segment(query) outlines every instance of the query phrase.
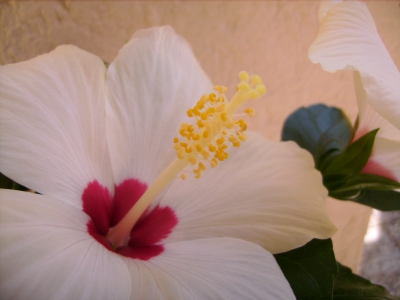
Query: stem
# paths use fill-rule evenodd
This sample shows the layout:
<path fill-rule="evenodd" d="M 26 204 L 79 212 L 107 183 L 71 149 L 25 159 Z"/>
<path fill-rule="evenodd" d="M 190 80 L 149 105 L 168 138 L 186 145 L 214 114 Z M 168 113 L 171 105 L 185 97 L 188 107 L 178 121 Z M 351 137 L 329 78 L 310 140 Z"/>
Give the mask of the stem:
<path fill-rule="evenodd" d="M 149 206 L 152 202 L 171 180 L 185 168 L 188 163 L 186 159 L 179 159 L 177 158 L 166 168 L 146 191 L 142 196 L 119 223 L 117 225 L 110 229 L 107 235 L 108 240 L 112 243 L 114 249 L 115 249 L 122 245 L 129 239 L 130 233 L 132 229 L 138 220 L 144 212 Z"/>

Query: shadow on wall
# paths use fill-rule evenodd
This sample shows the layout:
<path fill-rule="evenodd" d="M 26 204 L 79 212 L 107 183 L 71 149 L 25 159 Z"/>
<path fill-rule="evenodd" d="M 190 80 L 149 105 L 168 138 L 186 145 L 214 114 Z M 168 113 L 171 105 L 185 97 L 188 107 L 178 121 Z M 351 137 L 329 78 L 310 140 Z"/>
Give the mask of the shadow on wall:
<path fill-rule="evenodd" d="M 400 296 L 400 211 L 390 212 L 381 212 L 374 209 L 368 226 L 368 230 L 364 240 L 364 247 L 359 272 L 362 277 L 367 278 L 372 282 L 386 287 L 391 294 L 396 296 Z"/>

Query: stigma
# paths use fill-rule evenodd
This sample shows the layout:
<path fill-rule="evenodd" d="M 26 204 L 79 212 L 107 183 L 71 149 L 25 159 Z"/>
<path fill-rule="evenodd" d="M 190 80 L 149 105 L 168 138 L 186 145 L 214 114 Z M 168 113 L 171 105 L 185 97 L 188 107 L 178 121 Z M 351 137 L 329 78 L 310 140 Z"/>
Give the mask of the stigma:
<path fill-rule="evenodd" d="M 243 71 L 239 73 L 240 82 L 237 86 L 237 92 L 229 102 L 225 95 L 228 88 L 221 86 L 214 86 L 214 92 L 207 95 L 203 95 L 197 102 L 195 106 L 187 111 L 188 117 L 194 120 L 191 123 L 183 122 L 179 130 L 180 137 L 175 137 L 173 143 L 178 159 L 186 161 L 191 166 L 195 178 L 201 178 L 203 171 L 207 170 L 207 166 L 213 168 L 217 167 L 219 163 L 229 158 L 229 154 L 227 151 L 229 147 L 240 147 L 242 142 L 246 142 L 247 136 L 245 132 L 247 129 L 246 121 L 241 118 L 244 114 L 252 118 L 255 114 L 254 108 L 248 108 L 244 110 L 242 114 L 236 114 L 237 110 L 248 100 L 258 98 L 266 93 L 266 89 L 258 75 L 249 76 L 247 72 Z M 181 173 L 181 178 L 185 181 L 186 175 Z"/>

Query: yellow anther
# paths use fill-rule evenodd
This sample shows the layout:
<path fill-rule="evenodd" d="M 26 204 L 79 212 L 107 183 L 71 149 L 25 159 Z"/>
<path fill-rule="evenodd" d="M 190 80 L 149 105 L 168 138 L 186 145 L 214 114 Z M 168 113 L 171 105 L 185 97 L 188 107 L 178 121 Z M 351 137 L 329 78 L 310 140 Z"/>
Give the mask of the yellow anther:
<path fill-rule="evenodd" d="M 214 157 L 211 161 L 211 167 L 213 168 L 217 167 L 218 163 L 218 162 Z"/>
<path fill-rule="evenodd" d="M 214 114 L 216 111 L 214 107 L 210 107 L 206 110 L 206 114 L 209 115 Z"/>
<path fill-rule="evenodd" d="M 216 95 L 213 93 L 212 92 L 209 96 L 209 98 L 211 102 L 215 102 L 216 100 Z"/>
<path fill-rule="evenodd" d="M 245 91 L 249 91 L 251 89 L 249 84 L 245 82 L 240 82 L 237 87 L 241 90 Z"/>
<path fill-rule="evenodd" d="M 181 174 L 182 181 L 183 180 L 187 179 L 186 178 L 186 175 L 185 174 Z"/>
<path fill-rule="evenodd" d="M 245 134 L 240 134 L 238 135 L 239 139 L 239 140 L 243 141 L 243 142 L 247 140 L 247 135 Z"/>
<path fill-rule="evenodd" d="M 197 144 L 195 147 L 198 152 L 201 152 L 203 149 L 200 144 Z"/>
<path fill-rule="evenodd" d="M 198 163 L 198 168 L 203 171 L 205 171 L 207 169 L 205 165 L 201 162 Z"/>
<path fill-rule="evenodd" d="M 227 89 L 226 87 L 217 85 L 217 86 L 214 87 L 214 90 L 218 91 L 220 94 L 225 94 L 227 90 Z"/>
<path fill-rule="evenodd" d="M 262 84 L 262 80 L 260 76 L 256 75 L 252 75 L 251 78 L 251 82 L 253 85 L 257 85 Z"/>
<path fill-rule="evenodd" d="M 241 128 L 243 131 L 246 131 L 247 127 L 247 123 L 242 119 L 241 119 L 237 121 L 237 123 Z"/>
<path fill-rule="evenodd" d="M 264 86 L 266 85 L 260 84 L 256 86 L 256 90 L 261 94 L 259 95 L 265 95 L 267 91 L 266 87 Z"/>
<path fill-rule="evenodd" d="M 260 93 L 255 89 L 253 89 L 248 92 L 250 98 L 252 99 L 256 99 L 260 97 Z"/>
<path fill-rule="evenodd" d="M 255 114 L 255 109 L 253 108 L 248 108 L 243 111 L 250 117 L 253 117 Z"/>
<path fill-rule="evenodd" d="M 195 165 L 197 162 L 197 160 L 193 157 L 189 157 L 188 160 L 191 164 L 191 165 Z"/>
<path fill-rule="evenodd" d="M 226 112 L 222 112 L 220 116 L 222 121 L 226 121 L 227 119 L 227 113 Z"/>
<path fill-rule="evenodd" d="M 210 152 L 215 152 L 216 151 L 216 147 L 214 145 L 210 144 L 209 143 L 208 148 Z"/>
<path fill-rule="evenodd" d="M 203 95 L 199 101 L 203 103 L 204 104 L 206 104 L 209 100 L 207 95 L 204 95 L 204 97 Z"/>
<path fill-rule="evenodd" d="M 182 128 L 179 130 L 180 135 L 184 137 L 186 136 L 186 130 Z"/>
<path fill-rule="evenodd" d="M 232 144 L 234 145 L 232 146 L 236 147 L 240 147 L 240 145 L 241 145 L 239 141 L 236 142 Z"/>
<path fill-rule="evenodd" d="M 204 108 L 204 104 L 200 101 L 199 100 L 196 106 L 197 108 L 198 109 L 200 110 Z"/>
<path fill-rule="evenodd" d="M 250 99 L 255 99 L 266 92 L 266 89 L 258 75 L 249 76 L 248 72 L 242 72 L 238 75 L 241 81 L 237 86 L 238 91 L 229 102 L 225 95 L 227 88 L 219 85 L 214 87 L 215 92 L 202 96 L 192 108 L 187 111 L 188 117 L 196 117 L 196 123 L 192 124 L 182 123 L 179 130 L 180 136 L 173 138 L 175 151 L 179 159 L 185 159 L 179 164 L 192 165 L 195 169 L 193 171 L 197 178 L 201 178 L 202 172 L 206 170 L 205 163 L 200 161 L 207 160 L 213 169 L 218 165 L 218 161 L 225 161 L 229 156 L 228 152 L 224 152 L 228 149 L 228 144 L 239 148 L 242 142 L 246 141 L 247 137 L 244 133 L 247 129 L 247 123 L 243 120 L 234 121 L 238 116 L 234 114 L 244 103 Z M 250 117 L 255 116 L 255 110 L 252 108 L 247 108 L 243 112 Z"/>
<path fill-rule="evenodd" d="M 196 169 L 192 171 L 196 174 L 195 178 L 201 178 L 202 174 L 202 171 L 200 169 Z"/>
<path fill-rule="evenodd" d="M 194 107 L 192 110 L 194 115 L 197 116 L 201 115 L 200 114 L 199 109 L 198 111 L 197 107 Z"/>
<path fill-rule="evenodd" d="M 236 137 L 232 135 L 231 135 L 228 140 L 232 143 L 236 143 L 238 141 Z"/>
<path fill-rule="evenodd" d="M 182 149 L 181 149 L 177 151 L 177 156 L 179 159 L 183 159 L 184 157 L 184 152 L 186 152 Z"/>
<path fill-rule="evenodd" d="M 218 139 L 217 138 L 216 143 L 219 145 L 223 144 L 225 140 L 224 137 L 222 137 Z"/>
<path fill-rule="evenodd" d="M 203 157 L 203 158 L 207 160 L 210 156 L 210 154 L 205 150 L 204 149 L 201 153 Z"/>
<path fill-rule="evenodd" d="M 243 82 L 248 82 L 249 80 L 249 74 L 245 71 L 241 71 L 239 74 L 239 79 Z"/>

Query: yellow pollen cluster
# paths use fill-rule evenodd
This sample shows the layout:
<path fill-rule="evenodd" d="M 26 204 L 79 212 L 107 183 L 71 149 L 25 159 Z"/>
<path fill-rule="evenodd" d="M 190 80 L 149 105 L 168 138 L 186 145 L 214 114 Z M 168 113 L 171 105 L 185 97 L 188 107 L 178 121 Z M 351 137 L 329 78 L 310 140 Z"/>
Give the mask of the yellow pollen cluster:
<path fill-rule="evenodd" d="M 195 106 L 187 111 L 187 116 L 195 120 L 191 124 L 183 122 L 179 130 L 180 138 L 175 137 L 173 141 L 178 159 L 187 160 L 188 164 L 192 166 L 196 178 L 200 178 L 202 174 L 207 168 L 204 162 L 209 162 L 209 165 L 213 168 L 217 167 L 219 163 L 229 158 L 228 149 L 228 142 L 234 147 L 240 147 L 241 143 L 246 141 L 247 137 L 245 133 L 247 126 L 246 122 L 239 117 L 242 115 L 235 115 L 236 110 L 249 99 L 256 99 L 266 93 L 266 89 L 258 75 L 249 76 L 247 72 L 242 71 L 239 75 L 241 81 L 238 85 L 236 95 L 228 102 L 225 94 L 228 88 L 221 86 L 214 86 L 215 92 L 201 97 Z M 246 108 L 243 115 L 253 117 L 256 111 L 252 108 Z M 186 174 L 181 174 L 181 179 L 186 180 Z"/>

